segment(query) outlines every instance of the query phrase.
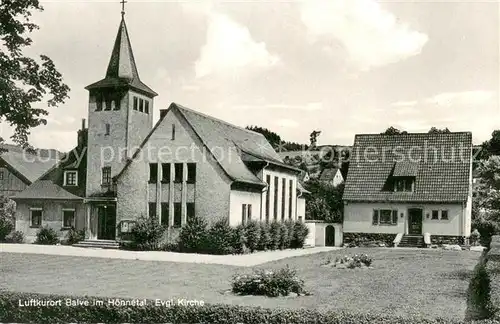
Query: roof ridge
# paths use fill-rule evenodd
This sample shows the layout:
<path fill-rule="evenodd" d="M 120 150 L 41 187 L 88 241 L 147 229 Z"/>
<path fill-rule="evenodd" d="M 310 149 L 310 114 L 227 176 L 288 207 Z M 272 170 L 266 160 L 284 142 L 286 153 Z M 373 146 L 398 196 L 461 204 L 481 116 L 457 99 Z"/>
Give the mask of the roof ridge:
<path fill-rule="evenodd" d="M 258 132 L 253 131 L 230 123 L 218 118 L 209 115 L 198 111 L 173 102 L 172 104 L 176 105 L 178 108 L 186 110 L 212 120 L 216 121 L 223 124 L 249 133 L 256 134 L 261 136 L 265 136 L 264 135 Z"/>
<path fill-rule="evenodd" d="M 465 134 L 469 134 L 473 135 L 471 131 L 456 131 L 458 132 L 438 133 L 418 132 L 410 132 L 397 134 L 393 134 L 373 133 L 363 133 L 355 134 L 355 138 L 357 136 L 395 136 L 416 135 L 439 135 L 437 136 L 444 135 L 448 135 Z"/>

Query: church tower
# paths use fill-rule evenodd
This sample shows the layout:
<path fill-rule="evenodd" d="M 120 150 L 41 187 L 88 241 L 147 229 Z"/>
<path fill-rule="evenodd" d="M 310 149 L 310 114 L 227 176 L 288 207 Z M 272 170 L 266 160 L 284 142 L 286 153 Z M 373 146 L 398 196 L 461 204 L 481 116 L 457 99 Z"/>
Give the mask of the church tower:
<path fill-rule="evenodd" d="M 86 197 L 99 197 L 114 196 L 112 182 L 112 178 L 122 170 L 127 157 L 131 156 L 152 129 L 153 99 L 157 94 L 140 80 L 124 18 L 124 13 L 122 10 L 122 17 L 106 73 L 105 78 L 86 87 L 89 92 L 87 174 Z"/>

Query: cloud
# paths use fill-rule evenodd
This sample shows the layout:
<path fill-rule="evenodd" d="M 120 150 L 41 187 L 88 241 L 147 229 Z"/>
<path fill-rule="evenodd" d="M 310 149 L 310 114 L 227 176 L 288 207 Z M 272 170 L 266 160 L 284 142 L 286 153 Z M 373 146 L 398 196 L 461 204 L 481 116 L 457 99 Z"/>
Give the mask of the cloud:
<path fill-rule="evenodd" d="M 412 107 L 414 106 L 419 102 L 415 100 L 413 101 L 400 101 L 392 103 L 391 106 L 396 107 Z"/>
<path fill-rule="evenodd" d="M 195 63 L 195 69 L 196 77 L 199 78 L 212 74 L 221 73 L 241 72 L 241 69 L 256 68 L 267 68 L 276 65 L 280 60 L 278 56 L 269 53 L 264 42 L 256 42 L 252 37 L 247 27 L 240 25 L 225 15 L 215 12 L 210 12 L 208 15 L 209 21 L 206 44 L 202 47 L 200 56 Z"/>
<path fill-rule="evenodd" d="M 393 14 L 385 10 L 374 0 L 308 0 L 301 3 L 301 18 L 314 40 L 318 40 L 322 37 L 332 37 L 338 40 L 345 48 L 351 60 L 362 70 L 378 67 L 397 62 L 419 54 L 428 40 L 428 35 L 410 29 L 408 25 L 400 23 Z"/>
<path fill-rule="evenodd" d="M 274 104 L 252 105 L 236 105 L 231 108 L 239 110 L 268 110 L 272 109 L 279 110 L 279 109 L 286 110 L 294 110 L 315 111 L 324 110 L 323 102 L 310 102 L 312 103 L 307 103 L 303 105 L 292 105 L 280 103 L 281 104 Z"/>
<path fill-rule="evenodd" d="M 450 92 L 442 93 L 431 97 L 425 100 L 425 103 L 430 104 L 441 106 L 464 105 L 477 105 L 487 103 L 493 99 L 494 95 L 492 91 L 477 90 L 479 91 Z"/>

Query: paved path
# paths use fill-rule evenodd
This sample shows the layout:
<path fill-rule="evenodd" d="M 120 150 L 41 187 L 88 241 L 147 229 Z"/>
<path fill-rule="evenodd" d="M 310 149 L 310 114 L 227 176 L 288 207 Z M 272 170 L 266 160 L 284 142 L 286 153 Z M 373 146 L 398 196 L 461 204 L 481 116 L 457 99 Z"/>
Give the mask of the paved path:
<path fill-rule="evenodd" d="M 152 261 L 162 261 L 192 263 L 217 264 L 240 266 L 253 266 L 281 259 L 298 256 L 336 250 L 342 248 L 330 247 L 319 247 L 291 250 L 268 251 L 242 255 L 217 255 L 195 254 L 150 251 L 146 252 L 84 248 L 68 246 L 39 245 L 31 244 L 0 244 L 0 253 L 16 253 L 39 254 L 71 256 L 94 257 L 116 259 L 122 259 Z"/>

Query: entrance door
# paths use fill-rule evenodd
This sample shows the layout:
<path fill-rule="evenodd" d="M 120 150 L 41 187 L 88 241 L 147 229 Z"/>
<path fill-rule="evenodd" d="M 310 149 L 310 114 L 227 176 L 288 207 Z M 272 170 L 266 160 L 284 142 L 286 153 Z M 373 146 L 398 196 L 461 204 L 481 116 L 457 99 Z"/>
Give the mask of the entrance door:
<path fill-rule="evenodd" d="M 408 232 L 409 234 L 420 235 L 422 234 L 422 209 L 414 208 L 408 210 L 408 218 L 409 222 L 408 227 L 409 225 Z"/>
<path fill-rule="evenodd" d="M 115 240 L 116 232 L 116 211 L 115 206 L 111 205 L 105 206 L 97 206 L 98 212 L 98 234 L 96 238 L 106 240 Z"/>
<path fill-rule="evenodd" d="M 332 225 L 328 225 L 325 230 L 325 246 L 335 246 L 335 229 Z"/>

